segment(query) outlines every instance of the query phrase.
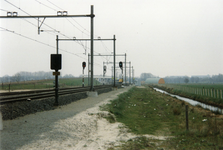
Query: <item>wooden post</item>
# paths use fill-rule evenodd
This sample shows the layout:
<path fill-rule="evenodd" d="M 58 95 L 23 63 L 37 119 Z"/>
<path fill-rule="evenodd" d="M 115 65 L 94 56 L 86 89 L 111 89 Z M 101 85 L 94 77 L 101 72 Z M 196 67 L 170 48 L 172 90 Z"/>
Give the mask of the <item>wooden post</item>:
<path fill-rule="evenodd" d="M 222 95 L 222 90 L 220 90 L 220 92 L 221 100 L 223 98 Z"/>
<path fill-rule="evenodd" d="M 215 99 L 215 89 L 213 89 L 213 96 Z"/>
<path fill-rule="evenodd" d="M 212 96 L 212 88 L 211 90 L 211 98 Z"/>
<path fill-rule="evenodd" d="M 219 98 L 219 93 L 217 88 L 217 94 L 216 98 Z"/>
<path fill-rule="evenodd" d="M 185 105 L 185 107 L 186 113 L 185 111 L 186 115 L 186 130 L 188 131 L 189 130 L 188 123 L 188 105 Z"/>

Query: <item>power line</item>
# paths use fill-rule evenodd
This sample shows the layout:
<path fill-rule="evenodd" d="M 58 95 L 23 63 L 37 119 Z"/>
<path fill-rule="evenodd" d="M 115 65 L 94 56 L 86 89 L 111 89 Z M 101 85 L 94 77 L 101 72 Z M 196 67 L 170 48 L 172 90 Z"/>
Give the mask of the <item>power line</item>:
<path fill-rule="evenodd" d="M 80 29 L 76 26 L 67 18 L 65 19 L 69 22 L 76 28 L 80 31 L 88 36 L 90 36 L 90 35 L 83 32 L 84 31 Z M 37 0 L 34 0 L 37 2 L 42 5 L 43 5 L 48 8 L 53 9 L 51 10 L 57 11 L 57 10 L 43 3 L 42 3 Z M 79 44 L 85 49 L 86 52 L 87 49 L 91 49 L 89 48 L 84 46 L 84 45 L 80 40 Z M 48 0 L 48 2 L 49 2 L 53 5 L 62 10 L 65 10 L 63 9 L 62 9 L 53 3 Z M 77 41 L 76 41 L 77 43 L 79 42 Z M 77 23 L 76 20 L 75 22 Z"/>
<path fill-rule="evenodd" d="M 33 16 L 31 15 L 19 7 L 13 4 L 6 0 L 5 0 L 6 2 L 20 10 L 26 14 L 30 16 Z M 82 46 L 83 46 L 84 49 L 86 50 L 87 49 L 91 49 L 88 47 L 84 47 L 84 45 L 80 42 L 76 42 L 79 44 Z M 42 3 L 37 0 L 35 1 L 38 2 L 43 5 L 51 9 L 56 10 Z M 45 25 L 53 30 L 53 31 L 58 32 L 57 30 L 50 26 L 46 24 Z M 67 38 L 71 38 L 70 37 L 60 32 L 59 33 L 59 34 Z M 26 20 L 28 22 L 36 27 L 38 27 L 36 25 Z M 40 21 L 38 19 L 35 20 Z"/>
<path fill-rule="evenodd" d="M 83 33 L 81 34 L 84 34 L 88 36 L 90 36 L 90 34 L 91 33 L 87 30 L 75 20 L 73 19 L 75 18 L 71 18 L 72 20 L 76 22 L 79 26 L 83 28 L 85 30 L 82 30 L 75 25 L 67 18 L 66 18 L 69 23 L 70 21 L 71 26 L 72 25 L 81 32 Z M 38 0 L 34 0 L 37 2 L 42 5 L 43 5 L 48 8 L 52 10 L 57 11 L 57 10 L 45 4 L 38 1 Z M 87 49 L 91 49 L 89 47 L 85 46 L 84 45 L 82 42 L 83 41 L 74 41 L 80 44 L 85 50 L 86 51 Z M 61 10 L 65 10 L 59 7 L 55 4 L 48 0 L 47 0 L 48 2 Z M 102 44 L 105 50 L 109 52 L 109 50 L 103 42 L 101 41 Z M 83 31 L 87 31 L 89 34 L 87 34 Z M 108 60 L 110 59 L 106 58 L 104 59 Z"/>
<path fill-rule="evenodd" d="M 29 21 L 23 18 L 25 21 L 31 24 L 36 27 L 38 26 Z M 2 9 L 0 9 L 1 11 L 10 12 L 10 11 Z"/>
<path fill-rule="evenodd" d="M 0 10 L 2 11 L 9 12 L 7 10 L 1 9 Z"/>
<path fill-rule="evenodd" d="M 38 1 L 39 0 L 34 0 L 37 2 L 42 5 L 43 5 L 48 8 L 54 11 L 59 11 L 45 4 Z M 80 29 L 76 26 L 67 18 L 66 18 L 72 25 L 80 31 L 82 32 L 84 31 Z M 49 2 L 53 5 L 60 9 L 61 10 L 65 10 L 61 8 L 56 5 L 48 0 L 48 2 Z M 83 28 L 85 29 L 83 30 L 87 30 L 83 27 L 77 22 L 72 18 L 75 22 Z M 83 33 L 86 34 L 88 36 L 90 36 L 90 34 Z M 90 33 L 89 30 L 88 32 Z"/>
<path fill-rule="evenodd" d="M 15 32 L 7 29 L 4 31 L 8 31 L 23 37 L 37 42 L 51 47 L 56 48 L 53 46 L 45 43 L 31 38 Z M 27 12 L 19 7 L 10 2 L 6 0 L 5 0 L 6 2 L 15 7 L 26 14 L 32 17 L 32 15 L 31 15 Z M 56 9 L 51 8 L 53 7 L 48 7 L 47 5 L 43 4 L 37 0 L 35 1 L 38 2 L 38 3 L 43 5 L 51 9 L 56 10 Z M 50 28 L 54 31 L 56 31 L 56 29 L 46 24 L 44 25 Z M 83 58 L 73 53 L 69 52 L 65 50 L 61 50 L 71 54 L 75 55 L 81 58 Z M 65 37 L 69 38 L 68 36 L 60 32 L 59 33 L 59 34 L 64 36 Z M 40 21 L 38 21 L 40 20 L 35 18 L 38 22 L 42 22 Z M 81 43 L 78 44 L 82 45 L 83 47 L 85 46 Z M 81 27 L 83 28 L 82 25 Z M 85 28 L 84 29 L 87 31 Z M 32 25 L 34 25 L 33 23 Z M 83 31 L 82 32 L 83 34 Z"/>
<path fill-rule="evenodd" d="M 29 37 L 16 32 L 2 27 L 0 27 L 2 29 L 6 31 L 17 35 L 22 37 L 33 41 L 44 45 L 52 48 L 56 49 L 56 47 L 48 44 L 35 39 Z M 67 53 L 71 54 L 83 59 L 87 60 L 87 59 L 76 54 L 68 51 L 60 48 L 59 50 L 63 51 Z"/>
<path fill-rule="evenodd" d="M 57 10 L 44 4 L 38 1 L 39 0 L 34 0 L 37 2 L 42 5 L 44 5 L 44 6 L 49 8 L 55 11 L 57 11 Z"/>
<path fill-rule="evenodd" d="M 30 16 L 33 16 L 31 15 L 19 7 L 6 0 L 5 0 L 6 2 L 20 10 L 26 14 Z M 57 30 L 46 24 L 45 25 L 54 31 L 57 32 Z M 58 33 L 64 36 L 65 37 L 69 37 L 64 34 L 60 32 Z M 39 20 L 35 18 L 38 22 Z M 41 21 L 40 20 L 40 22 L 41 22 Z"/>
<path fill-rule="evenodd" d="M 47 1 L 53 5 L 61 10 L 65 10 L 59 7 L 50 1 L 48 0 Z"/>
<path fill-rule="evenodd" d="M 2 27 L 0 27 L 2 29 L 5 31 L 9 32 L 22 37 L 30 40 L 44 45 L 52 48 L 56 49 L 56 47 L 46 43 L 40 41 L 29 37 L 16 32 Z M 63 49 L 59 48 L 59 50 L 65 52 L 76 56 L 87 61 L 87 59 L 78 55 L 78 54 L 73 53 Z M 102 65 L 97 63 L 94 64 L 101 67 L 102 67 Z"/>

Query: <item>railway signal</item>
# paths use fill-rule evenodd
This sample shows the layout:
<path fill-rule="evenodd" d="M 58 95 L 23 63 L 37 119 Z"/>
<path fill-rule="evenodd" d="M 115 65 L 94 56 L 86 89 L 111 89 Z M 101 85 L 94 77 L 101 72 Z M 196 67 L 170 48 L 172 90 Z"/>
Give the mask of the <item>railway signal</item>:
<path fill-rule="evenodd" d="M 105 75 L 107 67 L 108 66 L 103 66 L 103 74 Z"/>
<path fill-rule="evenodd" d="M 123 68 L 123 64 L 120 60 L 119 65 L 119 66 L 122 70 Z"/>
<path fill-rule="evenodd" d="M 82 62 L 82 66 L 84 70 L 86 66 L 86 62 Z"/>
<path fill-rule="evenodd" d="M 61 54 L 51 54 L 51 69 L 53 70 L 57 70 L 57 71 L 61 69 L 62 68 L 61 65 Z"/>
<path fill-rule="evenodd" d="M 62 55 L 57 53 L 58 54 L 51 54 L 51 69 L 56 71 L 52 73 L 54 74 L 52 75 L 55 75 L 55 104 L 53 105 L 57 106 L 59 105 L 58 102 L 58 75 L 60 75 L 60 72 L 57 71 L 60 70 L 62 67 L 61 68 L 62 64 L 61 66 Z"/>
<path fill-rule="evenodd" d="M 82 83 L 82 87 L 84 87 L 84 70 L 86 66 L 86 62 L 82 62 L 83 72 Z"/>
<path fill-rule="evenodd" d="M 123 81 L 123 64 L 121 60 L 119 63 L 119 67 L 121 68 L 122 72 L 122 83 Z"/>

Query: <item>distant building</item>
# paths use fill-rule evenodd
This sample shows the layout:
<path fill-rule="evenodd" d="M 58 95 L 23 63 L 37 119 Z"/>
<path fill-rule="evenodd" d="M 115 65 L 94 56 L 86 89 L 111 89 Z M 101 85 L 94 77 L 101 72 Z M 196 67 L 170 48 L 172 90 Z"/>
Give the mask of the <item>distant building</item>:
<path fill-rule="evenodd" d="M 147 78 L 145 82 L 147 84 L 165 84 L 165 82 L 163 78 Z"/>
<path fill-rule="evenodd" d="M 158 84 L 165 84 L 165 82 L 163 78 L 160 78 L 158 82 Z"/>

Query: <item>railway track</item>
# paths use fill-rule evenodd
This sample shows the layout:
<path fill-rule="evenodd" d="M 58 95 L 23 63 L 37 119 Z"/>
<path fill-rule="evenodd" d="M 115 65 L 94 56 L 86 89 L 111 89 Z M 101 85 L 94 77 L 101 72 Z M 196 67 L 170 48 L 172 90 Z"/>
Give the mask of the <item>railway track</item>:
<path fill-rule="evenodd" d="M 14 92 L 0 93 L 0 104 L 8 103 L 13 102 L 24 101 L 35 100 L 43 98 L 54 97 L 55 95 L 55 90 L 53 89 L 49 89 L 51 90 L 36 90 L 32 91 Z M 86 92 L 90 90 L 90 89 L 89 85 L 88 87 L 84 87 L 66 88 L 60 88 L 58 92 L 59 96 L 69 94 L 79 93 L 82 92 Z M 94 86 L 95 90 L 112 87 L 112 85 L 100 85 L 98 86 Z"/>

